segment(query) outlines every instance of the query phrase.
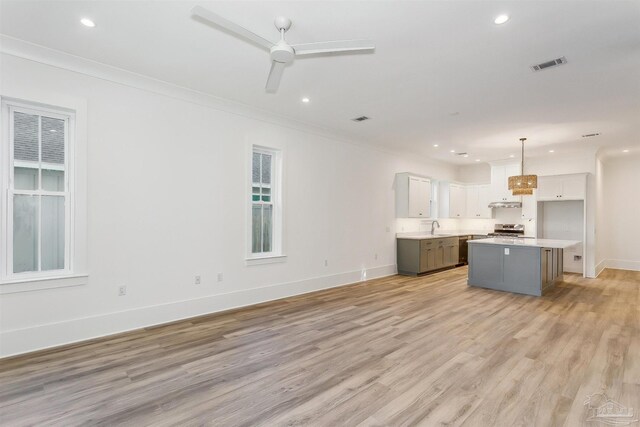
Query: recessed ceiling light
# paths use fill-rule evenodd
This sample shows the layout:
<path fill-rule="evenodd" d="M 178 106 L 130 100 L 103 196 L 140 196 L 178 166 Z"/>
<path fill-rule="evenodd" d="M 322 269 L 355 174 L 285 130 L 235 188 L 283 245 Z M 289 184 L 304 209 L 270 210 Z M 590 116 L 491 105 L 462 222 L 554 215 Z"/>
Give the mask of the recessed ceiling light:
<path fill-rule="evenodd" d="M 433 147 L 437 148 L 438 146 L 439 148 L 439 144 L 434 144 Z"/>
<path fill-rule="evenodd" d="M 494 23 L 500 25 L 505 23 L 509 20 L 509 16 L 505 14 L 503 14 L 498 16 L 494 19 Z"/>
<path fill-rule="evenodd" d="M 304 97 L 300 100 L 304 103 L 309 103 L 310 101 L 311 100 L 307 97 Z"/>
<path fill-rule="evenodd" d="M 468 158 L 470 156 L 468 154 L 464 154 L 463 156 L 464 158 Z"/>
<path fill-rule="evenodd" d="M 629 151 L 630 150 L 627 149 L 623 150 L 623 153 L 628 153 Z"/>
<path fill-rule="evenodd" d="M 91 19 L 87 18 L 82 18 L 80 21 L 84 26 L 92 28 L 96 26 L 96 24 Z"/>
<path fill-rule="evenodd" d="M 477 159 L 474 161 L 479 162 L 480 162 L 480 159 Z"/>
<path fill-rule="evenodd" d="M 508 156 L 511 158 L 514 158 L 515 156 L 516 155 L 512 154 Z"/>
<path fill-rule="evenodd" d="M 455 150 L 451 149 L 453 150 L 450 150 L 451 153 L 455 153 Z"/>
<path fill-rule="evenodd" d="M 549 150 L 549 153 L 554 153 L 555 150 Z"/>

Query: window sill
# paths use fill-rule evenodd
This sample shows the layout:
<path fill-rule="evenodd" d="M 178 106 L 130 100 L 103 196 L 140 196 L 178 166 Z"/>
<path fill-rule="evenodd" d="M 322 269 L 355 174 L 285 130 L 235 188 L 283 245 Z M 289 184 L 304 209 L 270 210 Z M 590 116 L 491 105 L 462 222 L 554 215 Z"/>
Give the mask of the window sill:
<path fill-rule="evenodd" d="M 247 266 L 258 265 L 270 264 L 277 263 L 281 263 L 286 261 L 287 257 L 286 255 L 270 255 L 268 256 L 262 256 L 250 257 L 245 259 L 245 263 Z"/>
<path fill-rule="evenodd" d="M 88 274 L 76 274 L 70 275 L 53 277 L 31 278 L 5 280 L 0 282 L 0 295 L 5 294 L 25 292 L 66 287 L 86 285 L 88 282 Z"/>

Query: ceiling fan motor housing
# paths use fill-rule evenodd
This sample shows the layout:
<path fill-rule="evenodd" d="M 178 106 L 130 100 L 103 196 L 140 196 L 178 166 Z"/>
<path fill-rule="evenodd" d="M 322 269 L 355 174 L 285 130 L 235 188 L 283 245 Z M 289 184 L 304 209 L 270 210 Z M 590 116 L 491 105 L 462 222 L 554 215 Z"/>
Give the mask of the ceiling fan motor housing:
<path fill-rule="evenodd" d="M 276 44 L 270 49 L 270 55 L 272 60 L 283 63 L 288 63 L 292 61 L 295 54 L 294 49 L 287 44 L 283 41 L 281 41 Z"/>

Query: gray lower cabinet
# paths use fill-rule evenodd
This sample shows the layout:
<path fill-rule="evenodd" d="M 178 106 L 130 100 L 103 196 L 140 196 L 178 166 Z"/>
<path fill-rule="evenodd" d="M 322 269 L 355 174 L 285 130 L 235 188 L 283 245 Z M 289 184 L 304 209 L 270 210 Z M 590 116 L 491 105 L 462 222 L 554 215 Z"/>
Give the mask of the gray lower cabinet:
<path fill-rule="evenodd" d="M 448 267 L 455 266 L 459 261 L 459 241 L 457 237 L 438 238 L 418 240 L 414 239 L 397 239 L 397 257 L 398 273 L 406 275 L 415 275 Z"/>

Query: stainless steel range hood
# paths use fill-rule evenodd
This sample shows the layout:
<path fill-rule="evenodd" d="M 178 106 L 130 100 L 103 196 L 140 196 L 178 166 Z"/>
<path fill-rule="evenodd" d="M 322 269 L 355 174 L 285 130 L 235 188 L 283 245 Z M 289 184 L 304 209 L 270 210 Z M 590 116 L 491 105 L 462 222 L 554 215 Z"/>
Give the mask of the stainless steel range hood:
<path fill-rule="evenodd" d="M 522 208 L 522 203 L 520 202 L 506 202 L 502 201 L 504 202 L 493 202 L 488 205 L 489 208 Z"/>

